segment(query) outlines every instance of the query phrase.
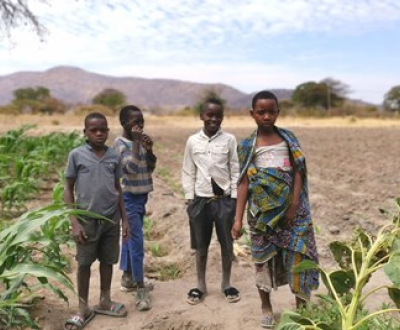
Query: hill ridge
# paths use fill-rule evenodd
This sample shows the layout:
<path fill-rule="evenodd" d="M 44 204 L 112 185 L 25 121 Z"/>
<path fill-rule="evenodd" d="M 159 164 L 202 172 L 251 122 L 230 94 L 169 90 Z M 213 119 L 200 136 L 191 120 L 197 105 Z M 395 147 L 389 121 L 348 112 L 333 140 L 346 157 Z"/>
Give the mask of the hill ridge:
<path fill-rule="evenodd" d="M 9 103 L 13 98 L 13 91 L 20 88 L 43 86 L 50 89 L 52 95 L 68 104 L 90 103 L 94 96 L 106 88 L 114 88 L 124 93 L 129 103 L 149 108 L 161 108 L 165 111 L 173 111 L 188 106 L 194 105 L 202 91 L 208 88 L 215 88 L 226 101 L 229 108 L 236 109 L 249 108 L 252 93 L 245 93 L 231 86 L 221 83 L 202 83 L 166 78 L 147 78 L 126 76 L 120 77 L 91 72 L 81 68 L 67 65 L 61 65 L 42 71 L 22 71 L 0 76 L 0 106 Z M 293 90 L 285 89 L 272 89 L 280 99 L 290 98 Z"/>

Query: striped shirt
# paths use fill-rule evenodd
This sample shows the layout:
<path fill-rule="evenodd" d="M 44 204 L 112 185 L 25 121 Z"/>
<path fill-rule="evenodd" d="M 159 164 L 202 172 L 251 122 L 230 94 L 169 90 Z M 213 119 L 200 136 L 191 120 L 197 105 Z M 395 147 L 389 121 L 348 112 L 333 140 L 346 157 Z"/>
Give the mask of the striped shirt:
<path fill-rule="evenodd" d="M 121 155 L 122 165 L 122 171 L 123 175 L 121 184 L 123 192 L 129 192 L 133 194 L 143 194 L 148 193 L 153 190 L 153 185 L 152 174 L 155 168 L 157 159 L 155 155 L 147 152 L 147 150 L 141 145 L 139 149 L 139 153 L 135 155 L 132 152 L 133 142 L 123 137 L 118 137 L 115 141 L 114 146 L 115 150 Z"/>

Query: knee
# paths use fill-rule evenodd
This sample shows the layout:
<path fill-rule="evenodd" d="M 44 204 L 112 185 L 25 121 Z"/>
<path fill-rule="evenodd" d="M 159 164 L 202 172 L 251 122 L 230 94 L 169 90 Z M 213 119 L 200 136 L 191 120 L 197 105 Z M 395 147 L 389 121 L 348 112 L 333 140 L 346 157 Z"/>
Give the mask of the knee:
<path fill-rule="evenodd" d="M 90 272 L 91 267 L 91 263 L 89 264 L 79 264 L 78 267 L 78 271 L 79 273 L 83 273 Z"/>

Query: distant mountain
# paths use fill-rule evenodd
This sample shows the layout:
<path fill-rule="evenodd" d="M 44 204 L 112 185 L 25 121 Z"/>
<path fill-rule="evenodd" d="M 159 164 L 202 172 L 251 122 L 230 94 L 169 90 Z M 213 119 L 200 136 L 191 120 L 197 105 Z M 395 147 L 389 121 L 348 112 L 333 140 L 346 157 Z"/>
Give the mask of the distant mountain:
<path fill-rule="evenodd" d="M 8 103 L 12 100 L 14 89 L 42 86 L 48 88 L 53 96 L 69 104 L 90 103 L 94 96 L 106 88 L 113 88 L 119 90 L 125 94 L 129 103 L 150 108 L 162 108 L 166 111 L 173 111 L 188 106 L 194 105 L 202 91 L 211 87 L 215 88 L 227 102 L 228 107 L 235 109 L 249 108 L 251 101 L 251 94 L 244 93 L 228 85 L 222 84 L 206 84 L 167 79 L 150 79 L 131 77 L 115 77 L 89 72 L 76 67 L 60 66 L 41 72 L 18 72 L 0 77 L 0 106 Z M 274 91 L 281 100 L 291 98 L 292 90 L 279 89 Z"/>

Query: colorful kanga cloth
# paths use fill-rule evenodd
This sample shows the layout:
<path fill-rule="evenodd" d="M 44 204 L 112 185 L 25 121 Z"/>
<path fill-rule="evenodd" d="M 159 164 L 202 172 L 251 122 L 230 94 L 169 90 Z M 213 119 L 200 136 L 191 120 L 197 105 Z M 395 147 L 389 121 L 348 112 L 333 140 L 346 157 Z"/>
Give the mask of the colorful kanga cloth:
<path fill-rule="evenodd" d="M 304 154 L 302 152 L 298 141 L 294 134 L 288 130 L 276 127 L 277 132 L 287 143 L 292 160 L 301 175 L 303 184 L 300 195 L 299 206 L 293 223 L 284 222 L 284 216 L 292 200 L 293 170 L 285 171 L 279 168 L 256 168 L 253 161 L 257 137 L 257 130 L 251 136 L 243 140 L 238 146 L 238 154 L 240 166 L 240 179 L 246 174 L 249 180 L 248 199 L 248 211 L 247 216 L 251 234 L 253 261 L 258 265 L 265 263 L 272 258 L 279 255 L 284 257 L 284 263 L 288 273 L 288 281 L 293 293 L 308 299 L 312 290 L 318 288 L 318 272 L 314 270 L 300 273 L 291 272 L 292 267 L 306 259 L 318 262 L 318 258 L 308 199 L 308 191 L 307 174 Z"/>

